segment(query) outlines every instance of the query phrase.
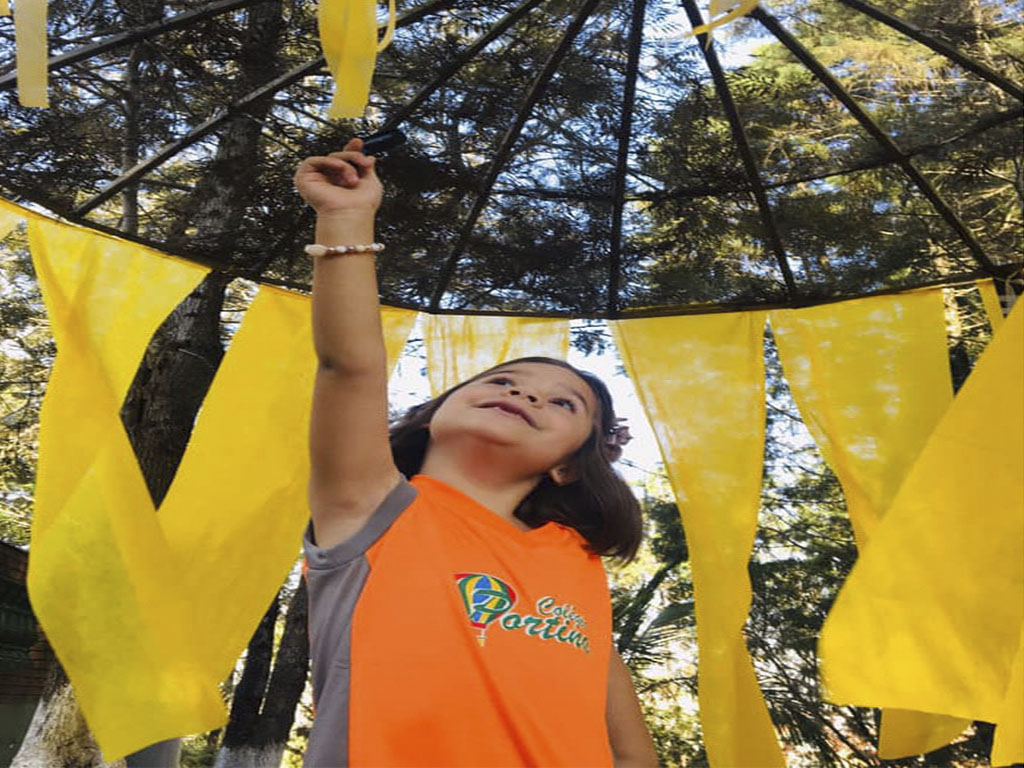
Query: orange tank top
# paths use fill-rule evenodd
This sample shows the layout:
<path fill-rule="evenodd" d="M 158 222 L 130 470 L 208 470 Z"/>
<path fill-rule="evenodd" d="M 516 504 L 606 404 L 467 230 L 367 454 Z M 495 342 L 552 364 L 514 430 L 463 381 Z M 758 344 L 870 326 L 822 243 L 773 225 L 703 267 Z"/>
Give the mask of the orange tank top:
<path fill-rule="evenodd" d="M 612 764 L 605 715 L 611 636 L 610 600 L 601 558 L 584 551 L 585 540 L 575 530 L 552 523 L 523 531 L 446 483 L 418 474 L 404 496 L 398 488 L 383 504 L 375 530 L 372 517 L 363 542 L 343 542 L 344 563 L 308 541 L 312 658 L 317 715 L 306 764 L 373 766 L 608 766 Z M 344 617 L 346 604 L 351 606 L 350 626 L 338 628 L 336 619 Z M 324 713 L 343 699 L 348 716 Z M 323 718 L 333 733 L 316 733 Z M 331 750 L 347 752 L 331 762 Z"/>

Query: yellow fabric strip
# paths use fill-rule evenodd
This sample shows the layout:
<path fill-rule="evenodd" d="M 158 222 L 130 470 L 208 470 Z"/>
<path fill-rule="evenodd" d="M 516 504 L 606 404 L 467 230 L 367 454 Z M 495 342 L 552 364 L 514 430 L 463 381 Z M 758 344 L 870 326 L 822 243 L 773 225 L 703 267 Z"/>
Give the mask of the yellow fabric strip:
<path fill-rule="evenodd" d="M 357 118 L 362 116 L 367 103 L 377 55 L 391 40 L 395 26 L 395 0 L 389 0 L 389 17 L 383 41 L 377 43 L 376 0 L 320 0 L 318 11 L 318 24 L 321 43 L 327 65 L 335 79 L 336 87 L 328 113 L 331 118 Z"/>
<path fill-rule="evenodd" d="M 798 310 L 782 310 L 769 313 L 785 374 L 804 420 L 827 461 L 840 480 L 859 547 L 864 547 L 933 429 L 953 399 L 946 341 L 943 298 L 941 288 L 927 291 L 842 302 Z M 910 711 L 885 711 L 882 716 L 878 753 L 886 759 L 921 754 L 942 747 L 965 729 L 970 721 Z"/>
<path fill-rule="evenodd" d="M 1024 352 L 1024 308 L 1018 305 L 1000 328 L 933 433 L 848 578 L 823 629 L 820 644 L 824 680 L 832 702 L 862 706 L 884 706 L 997 722 L 1004 716 L 1007 685 L 1020 644 L 1024 605 Z"/>
<path fill-rule="evenodd" d="M 308 297 L 265 286 L 248 310 L 210 389 L 174 483 L 157 515 L 117 413 L 155 327 L 208 272 L 141 247 L 52 221 L 0 200 L 0 222 L 29 217 L 31 245 L 59 352 L 44 403 L 29 585 L 34 607 L 73 683 L 88 722 L 108 761 L 162 739 L 217 728 L 227 719 L 217 685 L 230 671 L 294 560 L 307 513 L 308 419 L 315 367 Z M 381 309 L 389 367 L 393 368 L 418 313 L 386 307 Z M 254 531 L 262 544 L 252 549 Z M 198 635 L 187 628 L 205 626 Z"/>
<path fill-rule="evenodd" d="M 709 10 L 712 20 L 705 24 L 694 28 L 684 36 L 693 36 L 708 33 L 710 43 L 710 34 L 714 29 L 742 16 L 747 14 L 758 5 L 759 0 L 742 0 L 737 4 L 736 0 L 712 0 Z M 733 10 L 718 18 L 713 18 L 719 13 L 733 5 L 737 6 Z"/>
<path fill-rule="evenodd" d="M 881 717 L 878 752 L 880 758 L 888 760 L 927 753 L 951 743 L 971 725 L 972 720 L 924 712 L 896 709 L 883 709 Z"/>
<path fill-rule="evenodd" d="M 942 292 L 938 290 L 853 300 L 796 310 L 772 311 L 769 316 L 785 375 L 806 426 L 842 485 L 858 545 L 863 546 L 892 500 L 932 430 L 953 399 L 947 350 Z"/>
<path fill-rule="evenodd" d="M 418 316 L 418 312 L 401 308 L 382 306 L 381 311 L 382 328 L 385 341 L 389 377 L 393 372 L 407 342 L 410 333 Z"/>
<path fill-rule="evenodd" d="M 14 16 L 15 30 L 17 79 L 20 105 L 27 107 L 48 107 L 47 83 L 48 85 L 46 29 L 47 7 L 46 0 L 17 0 Z"/>
<path fill-rule="evenodd" d="M 699 657 L 699 698 L 703 737 L 711 766 L 784 766 L 782 754 L 755 676 L 742 634 L 752 598 L 748 569 L 757 524 L 763 461 L 765 411 L 763 349 L 764 312 L 623 320 L 610 323 L 624 363 L 652 423 L 682 517 L 691 556 L 696 608 Z"/>
<path fill-rule="evenodd" d="M 29 241 L 58 354 L 53 371 L 72 364 L 90 379 L 54 396 L 49 386 L 40 421 L 51 410 L 67 419 L 48 431 L 41 428 L 34 536 L 44 533 L 49 521 L 48 512 L 58 511 L 88 468 L 93 454 L 109 431 L 123 430 L 118 413 L 150 337 L 166 316 L 207 274 L 208 269 L 167 257 L 138 245 L 51 220 L 36 218 L 29 221 Z M 106 400 L 113 401 L 113 410 L 108 412 Z M 103 405 L 92 404 L 103 398 Z"/>
<path fill-rule="evenodd" d="M 244 317 L 219 368 L 174 481 L 158 514 L 172 551 L 189 566 L 183 575 L 183 590 L 192 597 L 193 624 L 205 629 L 194 637 L 192 650 L 210 672 L 212 682 L 227 677 L 295 560 L 303 527 L 308 519 L 307 490 L 309 473 L 308 427 L 316 365 L 312 336 L 310 298 L 263 285 Z M 415 311 L 384 308 L 382 314 L 390 368 L 394 365 L 416 317 Z"/>
<path fill-rule="evenodd" d="M 335 79 L 335 90 L 328 113 L 331 118 L 350 118 L 361 117 L 367 101 L 376 57 L 376 43 L 375 0 L 320 0 L 318 11 L 318 21 L 321 44 L 328 67 Z"/>
<path fill-rule="evenodd" d="M 182 592 L 190 596 L 191 624 L 204 630 L 193 635 L 191 651 L 209 671 L 211 683 L 226 678 L 295 561 L 303 527 L 309 516 L 306 498 L 309 471 L 308 426 L 316 364 L 312 341 L 309 298 L 263 285 L 246 313 L 218 369 L 175 478 L 160 509 L 159 518 L 171 550 L 187 567 L 182 574 Z"/>
<path fill-rule="evenodd" d="M 9 0 L 0 0 L 0 17 L 5 16 L 11 16 L 11 11 L 9 3 Z"/>
<path fill-rule="evenodd" d="M 186 603 L 176 588 L 182 569 L 167 547 L 144 482 L 118 414 L 122 402 L 153 331 L 206 274 L 205 269 L 167 258 L 140 246 L 62 224 L 33 219 L 28 224 L 31 251 L 58 352 L 42 407 L 35 505 L 28 575 L 29 596 L 38 619 L 71 681 L 87 721 L 108 762 L 168 736 L 204 731 L 224 723 L 225 713 L 219 691 L 190 659 L 191 628 Z"/>
<path fill-rule="evenodd" d="M 433 397 L 502 361 L 528 356 L 545 356 L 564 360 L 568 354 L 569 342 L 569 322 L 565 319 L 491 316 L 423 315 L 423 321 L 428 377 Z"/>
<path fill-rule="evenodd" d="M 997 725 L 990 762 L 992 766 L 1003 766 L 1024 762 L 1024 625 L 1021 629 L 1021 640 L 1009 679 L 1005 698 L 1000 712 L 995 721 Z"/>
<path fill-rule="evenodd" d="M 993 279 L 976 281 L 976 285 L 980 293 L 986 314 L 993 332 L 1001 325 L 1004 319 L 1001 302 Z"/>

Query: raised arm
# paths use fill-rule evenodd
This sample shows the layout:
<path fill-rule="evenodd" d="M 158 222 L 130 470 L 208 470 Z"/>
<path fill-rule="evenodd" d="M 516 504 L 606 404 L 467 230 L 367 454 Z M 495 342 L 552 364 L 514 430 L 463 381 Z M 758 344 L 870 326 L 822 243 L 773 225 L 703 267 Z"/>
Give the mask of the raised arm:
<path fill-rule="evenodd" d="M 314 390 L 310 434 L 311 473 L 309 487 L 309 502 L 318 546 L 330 547 L 354 535 L 400 478 L 392 458 L 388 437 L 387 373 L 373 252 L 330 257 L 314 257 L 312 317 L 314 346 L 319 362 Z M 352 139 L 342 152 L 306 159 L 296 171 L 295 184 L 301 195 L 317 212 L 315 243 L 328 246 L 371 244 L 374 239 L 374 221 L 383 190 L 374 170 L 375 158 L 362 155 L 360 139 Z"/>

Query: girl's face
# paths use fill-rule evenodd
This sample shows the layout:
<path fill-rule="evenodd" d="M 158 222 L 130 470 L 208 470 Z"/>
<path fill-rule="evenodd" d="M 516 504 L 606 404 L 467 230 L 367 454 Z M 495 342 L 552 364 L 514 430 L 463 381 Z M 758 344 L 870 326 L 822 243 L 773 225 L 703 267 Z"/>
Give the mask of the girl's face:
<path fill-rule="evenodd" d="M 576 452 L 600 423 L 599 403 L 587 383 L 570 370 L 556 365 L 523 362 L 502 366 L 468 383 L 452 393 L 433 415 L 430 424 L 432 442 L 454 439 L 478 439 L 508 447 L 510 461 L 516 455 L 526 471 L 542 473 L 563 462 Z"/>

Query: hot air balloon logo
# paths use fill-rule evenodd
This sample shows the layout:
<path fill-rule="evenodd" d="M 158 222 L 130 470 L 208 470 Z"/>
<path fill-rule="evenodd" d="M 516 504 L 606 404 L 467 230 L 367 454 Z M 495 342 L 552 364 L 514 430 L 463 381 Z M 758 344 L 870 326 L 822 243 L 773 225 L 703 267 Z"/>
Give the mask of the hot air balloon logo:
<path fill-rule="evenodd" d="M 455 577 L 468 616 L 472 626 L 479 629 L 480 633 L 477 637 L 479 644 L 483 646 L 486 640 L 486 629 L 488 625 L 513 607 L 516 601 L 516 595 L 512 587 L 496 577 L 479 573 L 458 573 Z"/>

